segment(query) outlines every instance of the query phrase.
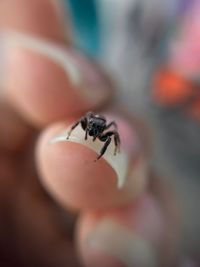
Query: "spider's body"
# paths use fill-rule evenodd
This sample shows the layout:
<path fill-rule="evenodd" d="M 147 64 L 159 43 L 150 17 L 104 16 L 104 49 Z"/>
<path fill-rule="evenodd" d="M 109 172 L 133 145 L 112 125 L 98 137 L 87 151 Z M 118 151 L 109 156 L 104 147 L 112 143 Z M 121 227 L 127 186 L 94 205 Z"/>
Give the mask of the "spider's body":
<path fill-rule="evenodd" d="M 89 136 L 97 137 L 101 134 L 102 134 L 106 127 L 106 120 L 103 116 L 97 115 L 92 116 L 94 117 L 90 117 L 88 118 L 87 116 L 87 125 L 86 129 L 88 132 Z"/>
<path fill-rule="evenodd" d="M 119 135 L 117 131 L 117 126 L 115 122 L 110 122 L 108 125 L 105 117 L 97 114 L 95 114 L 92 112 L 88 112 L 88 113 L 73 124 L 68 134 L 67 139 L 69 139 L 71 133 L 80 123 L 82 127 L 82 128 L 85 132 L 85 140 L 87 140 L 88 136 L 88 135 L 92 137 L 93 137 L 93 141 L 95 141 L 97 137 L 100 141 L 104 142 L 104 146 L 102 148 L 100 152 L 100 154 L 97 158 L 97 160 L 101 158 L 106 151 L 111 141 L 111 137 L 114 136 L 115 148 L 114 154 L 116 155 L 118 149 L 119 152 L 120 139 Z M 105 132 L 105 129 L 106 130 L 112 126 L 114 126 L 115 130 Z"/>

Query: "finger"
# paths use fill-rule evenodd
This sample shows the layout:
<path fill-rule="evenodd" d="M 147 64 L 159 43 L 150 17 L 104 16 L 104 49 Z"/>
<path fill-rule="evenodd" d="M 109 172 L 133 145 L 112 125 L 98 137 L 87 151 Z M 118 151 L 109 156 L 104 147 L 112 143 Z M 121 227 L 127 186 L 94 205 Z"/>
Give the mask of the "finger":
<path fill-rule="evenodd" d="M 172 241 L 170 231 L 175 228 L 174 224 L 171 229 L 169 222 L 171 220 L 165 212 L 160 202 L 150 193 L 145 193 L 135 202 L 123 207 L 105 211 L 84 214 L 77 225 L 77 239 L 78 249 L 85 266 L 90 267 L 104 266 L 117 267 L 122 266 L 131 267 L 135 266 L 146 267 L 171 266 L 177 266 L 176 263 L 178 257 L 175 252 L 177 250 L 175 241 L 177 237 L 175 234 Z M 173 254 L 169 255 L 169 251 L 173 251 Z"/>
<path fill-rule="evenodd" d="M 4 95 L 7 101 L 28 121 L 35 125 L 43 125 L 70 115 L 80 113 L 89 109 L 94 109 L 103 104 L 108 98 L 110 85 L 96 67 L 85 58 L 68 46 L 63 43 L 65 36 L 63 28 L 58 20 L 58 12 L 55 12 L 55 6 L 49 3 L 53 2 L 45 0 L 46 5 L 40 3 L 42 1 L 29 1 L 15 0 L 14 1 L 24 8 L 17 9 L 16 18 L 13 22 L 11 15 L 5 17 L 3 23 L 4 29 L 1 34 L 4 57 L 3 66 L 2 86 L 4 89 Z M 32 8 L 37 15 L 37 11 L 43 15 L 43 19 L 47 22 L 39 21 L 43 24 L 42 31 L 36 16 L 27 15 L 32 12 Z M 13 9 L 12 0 L 7 2 L 11 4 L 4 4 L 1 9 L 16 14 Z M 55 24 L 48 26 L 50 9 L 52 17 L 51 20 Z M 26 34 L 21 32 L 23 24 L 26 24 Z M 55 34 L 57 28 L 62 28 L 56 35 Z M 52 36 L 50 33 L 52 28 Z"/>
<path fill-rule="evenodd" d="M 61 123 L 52 126 L 45 131 L 39 140 L 36 155 L 38 165 L 38 169 L 42 182 L 48 191 L 64 206 L 77 209 L 91 209 L 102 208 L 119 205 L 129 202 L 143 191 L 146 185 L 147 171 L 147 167 L 145 163 L 144 155 L 142 154 L 139 140 L 135 130 L 131 128 L 126 120 L 121 117 L 112 115 L 109 119 L 117 122 L 121 139 L 121 151 L 114 155 L 115 146 L 113 140 L 100 160 L 95 161 L 104 143 L 97 139 L 94 143 L 90 137 L 85 142 L 85 133 L 79 125 L 72 133 L 68 141 L 67 138 L 67 133 L 70 128 L 68 121 L 68 130 L 66 131 L 66 124 Z M 51 145 L 49 142 L 51 139 Z"/>
<path fill-rule="evenodd" d="M 10 105 L 6 102 L 2 100 L 0 100 L 0 149 L 5 151 L 6 150 L 12 152 L 14 152 L 22 148 L 26 143 L 27 138 L 31 135 L 32 131 L 32 130 L 19 115 L 15 111 L 11 105 Z"/>
<path fill-rule="evenodd" d="M 48 39 L 53 39 L 58 42 L 62 42 L 65 35 L 64 32 L 64 27 L 61 20 L 61 17 L 56 14 L 55 6 L 59 6 L 51 3 L 54 1 L 43 0 L 45 1 L 34 1 L 12 0 L 4 1 L 0 1 L 0 28 L 2 34 L 2 29 L 7 29 L 19 31 L 23 31 L 29 33 L 33 33 L 38 36 L 44 37 Z M 1 148 L 8 149 L 13 151 L 19 149 L 29 135 L 31 129 L 30 128 L 20 114 L 18 114 L 12 104 L 9 104 L 10 101 L 5 100 L 5 92 L 2 90 L 5 86 L 4 82 L 6 78 L 11 78 L 10 73 L 6 75 L 7 65 L 4 52 L 5 48 L 3 44 L 3 38 L 1 33 L 0 47 L 1 57 L 0 91 L 0 95 L 1 99 L 0 104 L 0 144 Z M 16 68 L 20 68 L 18 64 L 16 61 Z"/>
<path fill-rule="evenodd" d="M 73 231 L 72 223 L 74 223 L 74 219 L 68 214 L 63 212 L 51 199 L 42 188 L 34 175 L 30 176 L 29 172 L 22 184 L 21 182 L 14 200 L 14 207 L 12 216 L 13 224 L 13 228 L 12 236 L 9 236 L 9 241 L 14 250 L 17 255 L 17 265 L 22 266 L 32 266 L 73 267 L 77 267 L 79 266 L 77 253 L 76 253 L 72 239 Z"/>
<path fill-rule="evenodd" d="M 64 26 L 62 14 L 58 14 L 58 8 L 61 9 L 59 6 L 59 1 L 47 0 L 40 1 L 38 0 L 28 0 L 30 1 L 22 0 L 2 0 L 0 3 L 0 12 L 1 16 L 0 25 L 1 29 L 10 29 L 21 32 L 30 33 L 40 37 L 45 38 L 44 37 L 50 40 L 54 40 L 58 42 L 64 42 L 66 35 L 66 27 Z"/>

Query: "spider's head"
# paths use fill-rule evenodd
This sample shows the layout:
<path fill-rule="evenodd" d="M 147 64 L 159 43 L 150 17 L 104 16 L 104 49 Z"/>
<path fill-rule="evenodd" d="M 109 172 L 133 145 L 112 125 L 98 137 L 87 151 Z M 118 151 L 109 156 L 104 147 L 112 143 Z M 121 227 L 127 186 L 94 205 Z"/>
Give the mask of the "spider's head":
<path fill-rule="evenodd" d="M 106 120 L 104 118 L 96 116 L 89 118 L 88 125 L 88 130 L 89 136 L 94 136 L 96 137 L 103 133 L 104 129 L 105 131 L 106 124 Z"/>

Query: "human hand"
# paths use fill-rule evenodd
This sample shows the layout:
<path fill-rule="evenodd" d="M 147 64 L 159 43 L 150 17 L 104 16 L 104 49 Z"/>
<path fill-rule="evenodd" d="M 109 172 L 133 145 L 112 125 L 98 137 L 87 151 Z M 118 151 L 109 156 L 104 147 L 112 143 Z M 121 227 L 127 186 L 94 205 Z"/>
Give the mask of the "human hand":
<path fill-rule="evenodd" d="M 96 153 L 88 147 L 69 142 L 50 145 L 49 141 L 68 127 L 75 119 L 88 110 L 96 110 L 105 104 L 111 93 L 111 85 L 95 66 L 74 51 L 65 37 L 65 28 L 56 2 L 48 0 L 5 0 L 0 3 L 1 21 L 1 34 L 4 54 L 0 114 L 0 172 L 1 184 L 0 189 L 1 235 L 1 261 L 4 266 L 94 266 L 171 266 L 179 261 L 176 243 L 178 239 L 176 212 L 171 194 L 162 180 L 148 170 L 144 142 L 136 122 L 122 114 L 118 108 L 101 110 L 117 122 L 122 142 L 122 151 L 127 164 L 124 168 L 128 175 L 122 188 L 117 188 L 117 179 L 120 171 L 117 166 L 114 170 L 106 160 L 102 159 L 95 163 Z M 79 211 L 78 215 L 73 215 L 73 211 Z M 109 150 L 107 156 L 111 157 Z"/>

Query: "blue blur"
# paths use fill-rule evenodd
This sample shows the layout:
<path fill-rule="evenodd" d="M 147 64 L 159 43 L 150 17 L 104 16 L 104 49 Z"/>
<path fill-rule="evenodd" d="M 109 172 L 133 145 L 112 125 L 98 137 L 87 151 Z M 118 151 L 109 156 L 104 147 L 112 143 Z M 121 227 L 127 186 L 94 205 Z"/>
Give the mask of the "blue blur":
<path fill-rule="evenodd" d="M 75 45 L 81 50 L 82 50 L 87 54 L 91 56 L 95 57 L 99 55 L 101 49 L 100 46 L 100 26 L 98 12 L 97 4 L 95 0 L 65 0 L 66 3 L 69 9 L 71 19 Z"/>

